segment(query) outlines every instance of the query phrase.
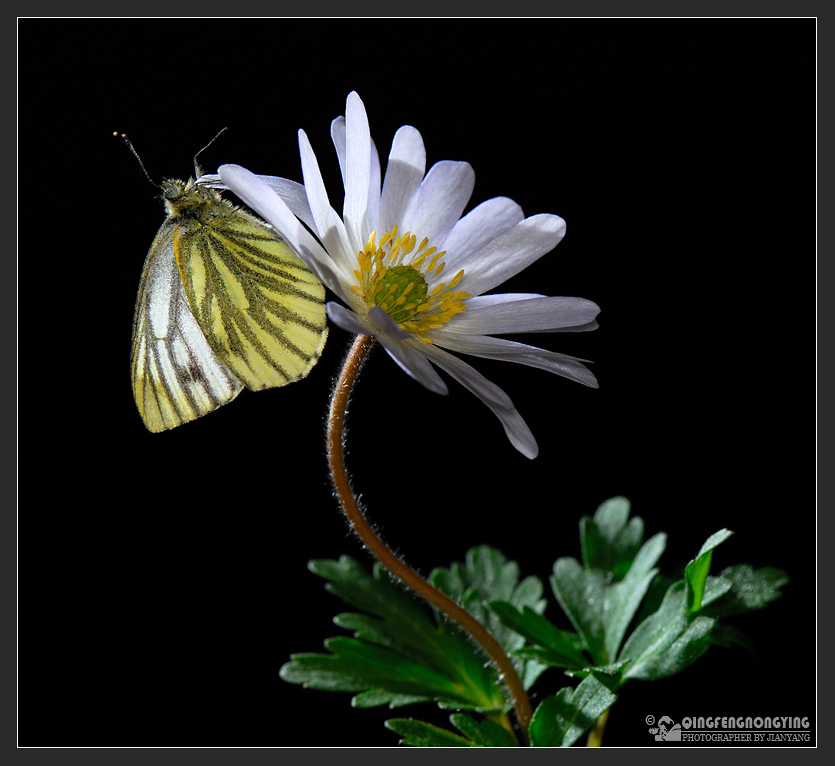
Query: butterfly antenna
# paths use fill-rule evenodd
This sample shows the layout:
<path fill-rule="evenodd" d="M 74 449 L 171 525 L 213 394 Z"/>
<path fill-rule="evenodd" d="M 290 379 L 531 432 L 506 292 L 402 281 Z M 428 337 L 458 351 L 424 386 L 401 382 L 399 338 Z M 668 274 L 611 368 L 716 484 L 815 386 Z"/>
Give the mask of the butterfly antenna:
<path fill-rule="evenodd" d="M 229 128 L 225 127 L 214 136 L 209 143 L 196 153 L 193 159 L 195 174 L 195 178 L 198 178 L 203 175 L 202 170 L 198 162 L 198 157 L 212 145 L 218 138 L 222 134 Z"/>
<path fill-rule="evenodd" d="M 159 189 L 159 184 L 153 181 L 153 180 L 148 173 L 137 152 L 126 134 L 123 133 L 113 132 L 114 137 L 121 138 L 137 160 L 143 173 L 150 183 Z"/>

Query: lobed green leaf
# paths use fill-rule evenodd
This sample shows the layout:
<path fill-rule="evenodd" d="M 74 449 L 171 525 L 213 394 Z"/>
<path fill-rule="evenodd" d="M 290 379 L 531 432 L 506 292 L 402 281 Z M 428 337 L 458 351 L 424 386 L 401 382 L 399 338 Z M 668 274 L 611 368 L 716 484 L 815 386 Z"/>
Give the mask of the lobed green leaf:
<path fill-rule="evenodd" d="M 689 613 L 686 602 L 685 581 L 678 581 L 670 587 L 660 608 L 641 623 L 627 640 L 618 659 L 629 662 L 623 675 L 624 679 L 637 678 L 648 680 L 662 678 L 679 672 L 689 665 L 705 652 L 711 643 L 710 634 L 716 623 L 714 619 Z"/>
<path fill-rule="evenodd" d="M 617 697 L 592 675 L 582 681 L 575 690 L 563 688 L 554 696 L 546 698 L 537 708 L 532 718 L 529 730 L 531 745 L 535 747 L 565 747 L 573 745 L 615 701 Z"/>
<path fill-rule="evenodd" d="M 526 605 L 521 611 L 507 601 L 493 600 L 487 604 L 498 617 L 502 624 L 519 634 L 532 645 L 515 651 L 515 655 L 536 660 L 545 665 L 563 668 L 583 668 L 589 662 L 583 652 L 583 642 L 577 634 L 559 629 L 546 618 Z"/>
<path fill-rule="evenodd" d="M 716 577 L 708 577 L 706 584 L 701 614 L 713 617 L 725 616 L 760 609 L 781 596 L 780 588 L 788 582 L 788 578 L 784 571 L 774 568 L 765 568 L 755 569 L 748 565 L 742 564 L 726 568 Z"/>
<path fill-rule="evenodd" d="M 471 741 L 442 728 L 418 720 L 410 719 L 392 719 L 385 721 L 385 726 L 402 737 L 399 743 L 416 747 L 470 747 L 475 744 Z"/>
<path fill-rule="evenodd" d="M 614 497 L 601 504 L 596 511 L 593 518 L 583 517 L 580 522 L 581 532 L 581 542 L 584 566 L 589 569 L 599 569 L 613 573 L 614 579 L 619 580 L 625 576 L 642 542 L 644 529 L 642 520 L 639 516 L 629 520 L 630 503 L 626 497 Z"/>
<path fill-rule="evenodd" d="M 456 728 L 464 734 L 475 746 L 486 747 L 517 747 L 518 743 L 512 733 L 494 721 L 487 719 L 480 722 L 465 714 L 459 714 L 450 715 L 450 720 Z"/>
<path fill-rule="evenodd" d="M 666 535 L 659 533 L 646 542 L 632 559 L 629 569 L 621 581 L 615 583 L 613 573 L 598 569 L 583 568 L 574 558 L 561 558 L 555 563 L 551 582 L 554 593 L 564 611 L 582 639 L 596 665 L 606 665 L 616 657 L 629 624 L 634 617 L 657 571 L 653 568 L 666 546 Z"/>
<path fill-rule="evenodd" d="M 338 638 L 329 640 L 325 645 L 332 654 L 297 654 L 282 668 L 280 674 L 284 680 L 320 689 L 358 692 L 353 704 L 364 707 L 380 704 L 397 706 L 414 701 L 445 699 L 459 709 L 501 710 L 509 704 L 494 668 L 474 643 L 456 626 L 436 623 L 430 612 L 417 603 L 412 594 L 377 565 L 372 574 L 345 555 L 339 561 L 319 560 L 310 563 L 310 569 L 328 580 L 327 589 L 366 613 L 340 613 L 335 620 L 336 624 L 354 632 L 354 639 Z"/>

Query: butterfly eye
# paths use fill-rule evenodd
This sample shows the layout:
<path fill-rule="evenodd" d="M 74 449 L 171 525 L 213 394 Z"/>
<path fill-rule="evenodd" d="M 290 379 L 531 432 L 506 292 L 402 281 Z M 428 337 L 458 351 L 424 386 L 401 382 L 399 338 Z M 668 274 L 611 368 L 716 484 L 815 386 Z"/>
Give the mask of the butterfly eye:
<path fill-rule="evenodd" d="M 164 198 L 170 199 L 175 197 L 180 193 L 180 188 L 176 184 L 170 183 L 164 183 L 161 188 Z"/>

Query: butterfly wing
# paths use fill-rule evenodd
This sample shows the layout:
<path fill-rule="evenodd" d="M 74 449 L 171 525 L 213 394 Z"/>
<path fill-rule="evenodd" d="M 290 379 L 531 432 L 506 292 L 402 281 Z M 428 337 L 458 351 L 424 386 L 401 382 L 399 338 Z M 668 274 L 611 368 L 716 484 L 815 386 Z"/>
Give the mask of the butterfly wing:
<path fill-rule="evenodd" d="M 221 215 L 204 217 L 199 227 L 181 227 L 175 231 L 173 246 L 188 303 L 211 349 L 232 374 L 252 390 L 282 386 L 306 376 L 319 358 L 327 336 L 323 285 L 272 229 L 245 212 L 231 206 Z"/>
<path fill-rule="evenodd" d="M 150 431 L 159 432 L 198 418 L 231 400 L 243 389 L 242 384 L 218 359 L 207 342 L 189 307 L 174 255 L 174 242 L 179 230 L 199 225 L 195 222 L 167 221 L 161 228 L 150 249 L 144 268 L 135 311 L 132 356 L 132 378 L 135 401 L 143 420 Z"/>

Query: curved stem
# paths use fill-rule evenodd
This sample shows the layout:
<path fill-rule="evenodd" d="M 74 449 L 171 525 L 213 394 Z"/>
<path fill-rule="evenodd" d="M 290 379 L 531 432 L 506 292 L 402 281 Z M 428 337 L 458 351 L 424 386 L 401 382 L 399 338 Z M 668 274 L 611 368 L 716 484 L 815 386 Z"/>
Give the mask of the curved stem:
<path fill-rule="evenodd" d="M 345 422 L 348 402 L 353 385 L 374 341 L 373 337 L 362 335 L 356 338 L 347 356 L 331 398 L 327 432 L 328 459 L 334 488 L 346 518 L 354 531 L 369 550 L 386 569 L 416 593 L 460 625 L 484 650 L 496 666 L 500 678 L 506 686 L 523 734 L 524 744 L 527 744 L 527 732 L 532 715 L 532 708 L 521 680 L 510 659 L 488 629 L 463 608 L 429 583 L 396 556 L 376 533 L 364 516 L 351 487 L 346 468 L 344 454 Z"/>

